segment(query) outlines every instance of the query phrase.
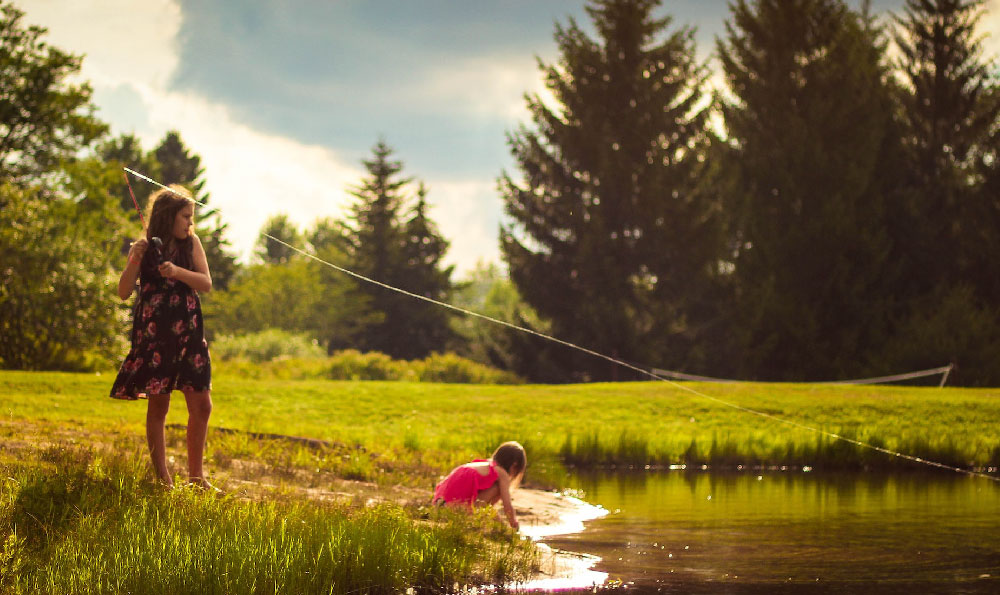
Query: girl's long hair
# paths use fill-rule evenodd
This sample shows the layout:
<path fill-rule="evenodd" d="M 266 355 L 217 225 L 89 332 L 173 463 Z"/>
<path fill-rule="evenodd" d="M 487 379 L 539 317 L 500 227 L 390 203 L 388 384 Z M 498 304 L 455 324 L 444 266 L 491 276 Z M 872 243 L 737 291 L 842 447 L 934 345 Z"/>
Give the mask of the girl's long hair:
<path fill-rule="evenodd" d="M 191 269 L 193 265 L 193 241 L 190 236 L 182 240 L 175 239 L 173 229 L 177 214 L 181 210 L 194 202 L 190 197 L 190 193 L 180 185 L 171 185 L 170 190 L 161 189 L 153 193 L 149 199 L 148 225 L 145 236 L 150 243 L 149 251 L 153 250 L 152 237 L 159 237 L 163 243 L 164 258 L 183 268 Z"/>

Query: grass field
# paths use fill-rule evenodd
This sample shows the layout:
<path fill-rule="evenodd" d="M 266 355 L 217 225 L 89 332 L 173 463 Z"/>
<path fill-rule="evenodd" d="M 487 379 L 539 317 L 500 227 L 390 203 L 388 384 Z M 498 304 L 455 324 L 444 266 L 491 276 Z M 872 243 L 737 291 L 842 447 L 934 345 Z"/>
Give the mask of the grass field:
<path fill-rule="evenodd" d="M 223 363 L 215 373 L 213 414 L 206 463 L 211 479 L 231 494 L 221 500 L 189 489 L 166 491 L 152 484 L 144 450 L 144 403 L 108 399 L 112 375 L 0 372 L 0 592 L 5 593 L 216 593 L 352 593 L 437 592 L 461 584 L 507 581 L 527 576 L 537 562 L 535 549 L 486 516 L 451 515 L 425 505 L 435 480 L 452 465 L 489 454 L 501 440 L 521 440 L 529 454 L 527 485 L 558 487 L 562 463 L 582 467 L 705 464 L 724 469 L 739 466 L 810 466 L 819 472 L 847 469 L 901 470 L 918 465 L 722 404 L 713 399 L 909 454 L 964 468 L 987 469 L 1000 465 L 1000 390 L 753 384 L 686 384 L 711 399 L 663 382 L 553 386 L 520 386 L 256 379 L 227 374 Z M 185 406 L 178 393 L 168 419 L 168 454 L 176 473 L 183 472 Z M 266 438 L 264 433 L 313 439 Z"/>
<path fill-rule="evenodd" d="M 527 447 L 530 460 L 558 458 L 577 466 L 669 464 L 750 465 L 809 465 L 815 469 L 852 467 L 887 468 L 912 466 L 910 462 L 890 457 L 715 402 L 665 382 L 571 385 L 480 385 L 386 382 L 251 380 L 226 375 L 223 368 L 214 377 L 212 426 L 254 432 L 298 436 L 330 441 L 336 460 L 324 463 L 343 476 L 365 479 L 396 473 L 395 482 L 416 474 L 426 479 L 471 456 L 486 456 L 502 440 L 517 439 Z M 715 399 L 886 448 L 960 467 L 984 467 L 1000 465 L 1000 390 L 744 383 L 686 385 Z M 0 413 L 16 426 L 18 421 L 59 427 L 116 428 L 131 434 L 141 434 L 145 403 L 115 401 L 106 397 L 112 378 L 108 375 L 2 372 L 0 376 Z M 236 449 L 246 456 L 263 447 L 238 434 L 226 436 L 210 433 L 209 458 Z M 178 393 L 167 423 L 185 424 L 184 404 Z"/>

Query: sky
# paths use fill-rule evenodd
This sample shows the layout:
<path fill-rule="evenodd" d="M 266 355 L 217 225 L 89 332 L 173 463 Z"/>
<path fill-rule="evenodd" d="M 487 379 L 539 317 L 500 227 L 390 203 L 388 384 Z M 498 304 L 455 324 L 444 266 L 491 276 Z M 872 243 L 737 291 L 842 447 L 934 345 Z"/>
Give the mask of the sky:
<path fill-rule="evenodd" d="M 92 84 L 98 117 L 111 125 L 112 134 L 135 133 L 149 151 L 171 130 L 177 130 L 190 150 L 201 157 L 210 205 L 220 211 L 231 243 L 243 262 L 250 260 L 261 227 L 268 217 L 284 213 L 302 229 L 321 217 L 340 217 L 354 200 L 348 192 L 366 176 L 362 162 L 380 138 L 393 148 L 405 174 L 426 182 L 430 215 L 451 245 L 445 259 L 460 279 L 479 263 L 500 263 L 498 231 L 504 212 L 496 180 L 504 170 L 518 176 L 506 142 L 507 134 L 530 123 L 524 93 L 545 93 L 537 60 L 550 64 L 560 59 L 553 39 L 556 23 L 566 25 L 571 17 L 589 31 L 583 0 L 95 0 L 13 0 L 25 14 L 24 22 L 48 28 L 47 43 L 84 57 L 81 76 Z M 698 55 L 713 67 L 714 39 L 722 34 L 729 11 L 726 0 L 665 0 L 656 14 L 673 16 L 673 27 L 695 26 Z M 981 25 L 989 55 L 1000 56 L 1000 0 L 987 0 Z M 873 0 L 875 13 L 899 12 L 905 0 Z"/>

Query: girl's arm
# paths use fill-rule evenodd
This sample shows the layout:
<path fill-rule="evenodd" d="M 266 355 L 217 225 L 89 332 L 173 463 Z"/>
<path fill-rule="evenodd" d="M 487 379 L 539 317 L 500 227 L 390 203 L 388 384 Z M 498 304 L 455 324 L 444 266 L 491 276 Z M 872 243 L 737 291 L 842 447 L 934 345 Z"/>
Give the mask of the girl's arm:
<path fill-rule="evenodd" d="M 132 243 L 129 251 L 127 264 L 120 277 L 118 287 L 118 295 L 123 301 L 128 299 L 134 290 L 136 282 L 139 276 L 141 262 L 148 245 L 147 241 L 144 237 Z"/>
<path fill-rule="evenodd" d="M 510 492 L 511 481 L 508 473 L 503 468 L 497 467 L 498 484 L 499 492 L 503 508 L 511 527 L 518 531 L 519 523 L 514 509 L 512 504 Z"/>
<path fill-rule="evenodd" d="M 175 265 L 171 262 L 166 262 L 160 265 L 159 271 L 164 277 L 180 280 L 199 292 L 209 292 L 212 288 L 212 282 L 205 252 L 200 240 L 196 235 L 192 235 L 193 247 L 192 253 L 194 270 L 189 270 Z"/>

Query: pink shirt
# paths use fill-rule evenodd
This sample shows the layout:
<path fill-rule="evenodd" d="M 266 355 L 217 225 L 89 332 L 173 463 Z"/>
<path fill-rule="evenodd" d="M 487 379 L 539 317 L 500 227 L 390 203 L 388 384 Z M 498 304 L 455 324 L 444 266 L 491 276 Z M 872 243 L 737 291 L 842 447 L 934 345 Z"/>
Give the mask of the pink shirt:
<path fill-rule="evenodd" d="M 487 489 L 495 483 L 498 477 L 494 461 L 489 460 L 489 472 L 484 476 L 474 467 L 463 465 L 456 468 L 443 480 L 436 487 L 433 501 L 458 502 L 472 504 L 480 491 Z M 482 459 L 478 459 L 471 462 L 487 462 Z"/>

